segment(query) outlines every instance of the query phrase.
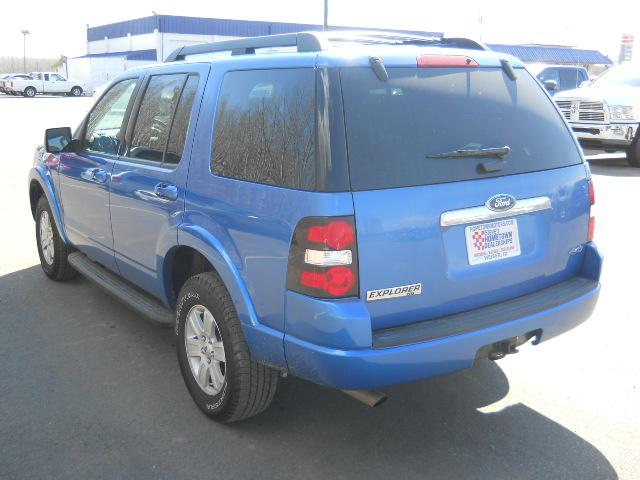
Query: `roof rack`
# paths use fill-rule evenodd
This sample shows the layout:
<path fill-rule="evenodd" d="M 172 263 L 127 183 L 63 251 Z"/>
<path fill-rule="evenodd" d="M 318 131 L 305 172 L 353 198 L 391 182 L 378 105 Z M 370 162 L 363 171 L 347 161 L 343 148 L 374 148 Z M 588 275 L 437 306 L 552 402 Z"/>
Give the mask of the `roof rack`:
<path fill-rule="evenodd" d="M 456 38 L 434 37 L 401 34 L 396 32 L 378 31 L 363 31 L 338 30 L 323 32 L 302 32 L 243 38 L 181 47 L 173 51 L 164 62 L 171 62 L 183 60 L 190 55 L 229 51 L 234 55 L 254 54 L 256 49 L 265 48 L 296 47 L 298 52 L 318 52 L 324 50 L 337 43 L 347 42 L 363 44 L 412 45 L 437 45 L 479 50 L 489 50 L 486 46 L 473 40 L 465 38 Z"/>

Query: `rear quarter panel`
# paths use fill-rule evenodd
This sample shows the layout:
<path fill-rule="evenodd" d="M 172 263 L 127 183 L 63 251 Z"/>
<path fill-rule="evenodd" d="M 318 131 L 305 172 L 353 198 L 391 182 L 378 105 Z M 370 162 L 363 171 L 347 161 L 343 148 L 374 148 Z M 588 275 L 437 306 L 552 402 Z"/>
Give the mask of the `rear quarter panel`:
<path fill-rule="evenodd" d="M 178 232 L 178 244 L 190 245 L 202 252 L 212 262 L 231 294 L 253 354 L 258 357 L 277 365 L 284 362 L 283 341 L 285 326 L 286 276 L 290 244 L 295 227 L 301 218 L 314 215 L 353 215 L 353 204 L 350 192 L 325 194 L 295 190 L 219 177 L 213 174 L 210 167 L 217 99 L 224 75 L 227 71 L 239 69 L 314 67 L 316 56 L 306 55 L 245 59 L 241 62 L 231 59 L 214 62 L 204 97 L 194 142 L 186 189 L 184 221 Z"/>

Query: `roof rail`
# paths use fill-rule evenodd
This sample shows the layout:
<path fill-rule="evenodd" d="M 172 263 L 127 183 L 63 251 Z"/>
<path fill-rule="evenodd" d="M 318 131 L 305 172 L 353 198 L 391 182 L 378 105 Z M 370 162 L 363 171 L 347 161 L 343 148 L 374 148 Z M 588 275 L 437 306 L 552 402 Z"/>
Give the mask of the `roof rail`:
<path fill-rule="evenodd" d="M 298 52 L 318 52 L 327 48 L 332 44 L 345 42 L 368 44 L 409 45 L 438 45 L 480 50 L 488 50 L 487 47 L 471 39 L 461 38 L 430 37 L 375 30 L 369 31 L 338 30 L 322 32 L 302 32 L 243 38 L 181 47 L 175 50 L 166 58 L 165 62 L 171 62 L 183 60 L 189 55 L 228 51 L 233 55 L 254 54 L 256 49 L 263 48 L 296 47 Z"/>
<path fill-rule="evenodd" d="M 184 60 L 186 56 L 191 55 L 225 51 L 231 51 L 233 55 L 252 54 L 258 48 L 297 47 L 297 52 L 313 52 L 322 50 L 321 39 L 315 32 L 302 32 L 298 33 L 282 34 L 264 36 L 252 37 L 195 45 L 181 47 L 172 52 L 164 62 L 171 62 L 180 60 Z"/>

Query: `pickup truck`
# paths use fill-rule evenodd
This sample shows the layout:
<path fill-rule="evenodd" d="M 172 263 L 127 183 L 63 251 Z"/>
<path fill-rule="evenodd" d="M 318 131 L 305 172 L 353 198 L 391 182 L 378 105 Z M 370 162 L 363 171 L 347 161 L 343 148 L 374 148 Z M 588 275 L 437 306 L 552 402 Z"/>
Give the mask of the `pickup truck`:
<path fill-rule="evenodd" d="M 7 93 L 22 95 L 26 97 L 33 97 L 37 94 L 51 94 L 73 96 L 77 97 L 86 94 L 90 94 L 86 85 L 83 81 L 68 79 L 57 73 L 53 72 L 35 72 L 30 74 L 31 79 L 13 79 L 5 81 L 4 88 Z"/>
<path fill-rule="evenodd" d="M 625 151 L 629 165 L 640 168 L 640 128 L 640 68 L 635 64 L 624 64 L 607 70 L 590 84 L 581 88 L 560 92 L 554 96 L 554 100 L 568 122 L 581 145 L 584 149 L 602 151 L 609 153 Z"/>
<path fill-rule="evenodd" d="M 560 92 L 576 88 L 584 82 L 588 82 L 589 78 L 588 72 L 585 68 L 580 66 L 561 65 L 535 64 L 526 67 L 544 86 L 548 90 L 550 95 L 554 96 Z"/>
<path fill-rule="evenodd" d="M 32 78 L 26 74 L 10 73 L 8 74 L 4 74 L 0 75 L 0 93 L 4 93 L 8 95 L 14 94 L 9 90 L 5 87 L 8 86 L 10 81 L 15 80 L 28 80 Z"/>

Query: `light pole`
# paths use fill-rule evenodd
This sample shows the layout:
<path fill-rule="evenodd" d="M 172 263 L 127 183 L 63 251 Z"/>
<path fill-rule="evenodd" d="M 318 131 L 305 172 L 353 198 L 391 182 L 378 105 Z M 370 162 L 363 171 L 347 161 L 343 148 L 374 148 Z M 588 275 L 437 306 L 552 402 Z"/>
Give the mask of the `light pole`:
<path fill-rule="evenodd" d="M 328 0 L 324 0 L 324 14 L 323 31 L 327 31 L 328 29 Z"/>
<path fill-rule="evenodd" d="M 29 33 L 30 34 L 29 30 L 24 29 L 20 31 L 23 35 L 23 69 L 24 73 L 27 73 L 26 66 L 26 37 Z"/>

